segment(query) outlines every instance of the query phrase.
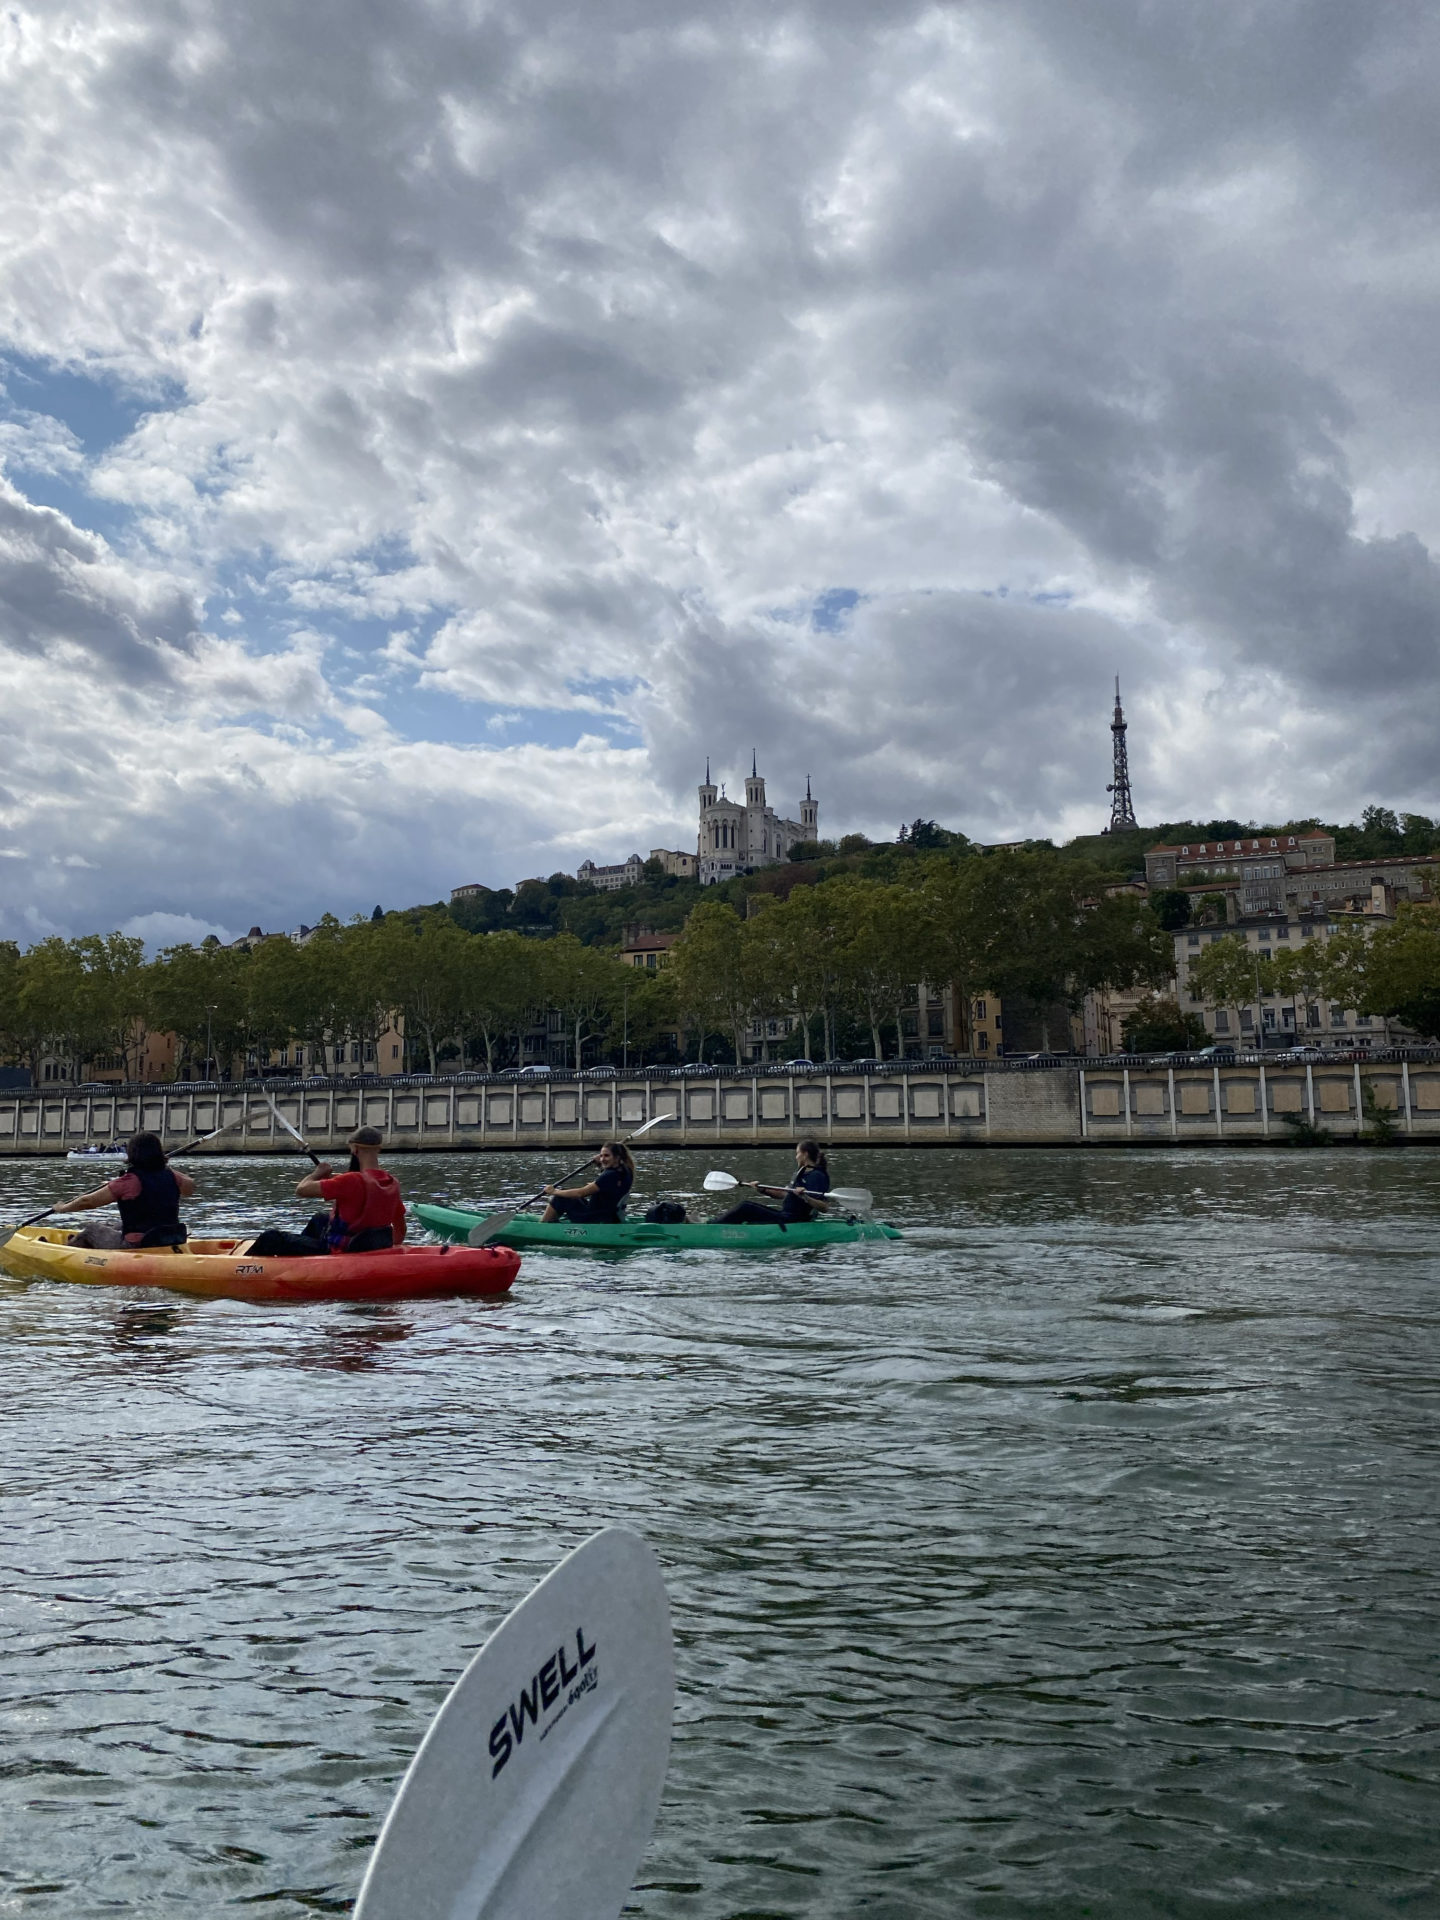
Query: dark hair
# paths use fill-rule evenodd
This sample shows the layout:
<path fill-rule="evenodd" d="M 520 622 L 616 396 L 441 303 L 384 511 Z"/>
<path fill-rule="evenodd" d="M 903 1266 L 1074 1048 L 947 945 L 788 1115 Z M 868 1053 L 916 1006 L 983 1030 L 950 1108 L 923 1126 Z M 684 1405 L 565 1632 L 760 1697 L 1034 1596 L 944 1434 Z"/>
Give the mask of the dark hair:
<path fill-rule="evenodd" d="M 358 1129 L 347 1138 L 346 1144 L 351 1147 L 362 1146 L 378 1148 L 384 1145 L 384 1136 L 379 1130 L 367 1125 Z"/>
<path fill-rule="evenodd" d="M 812 1138 L 805 1138 L 797 1142 L 797 1148 L 809 1161 L 811 1165 L 828 1174 L 828 1164 L 824 1153 L 819 1143 Z"/>
<path fill-rule="evenodd" d="M 608 1149 L 619 1165 L 626 1169 L 633 1175 L 635 1171 L 633 1158 L 627 1146 L 622 1142 L 605 1142 L 602 1146 L 602 1152 Z"/>
<path fill-rule="evenodd" d="M 158 1135 L 152 1132 L 139 1132 L 127 1142 L 126 1156 L 129 1167 L 138 1172 L 157 1172 L 165 1169 L 167 1163 L 163 1145 Z"/>

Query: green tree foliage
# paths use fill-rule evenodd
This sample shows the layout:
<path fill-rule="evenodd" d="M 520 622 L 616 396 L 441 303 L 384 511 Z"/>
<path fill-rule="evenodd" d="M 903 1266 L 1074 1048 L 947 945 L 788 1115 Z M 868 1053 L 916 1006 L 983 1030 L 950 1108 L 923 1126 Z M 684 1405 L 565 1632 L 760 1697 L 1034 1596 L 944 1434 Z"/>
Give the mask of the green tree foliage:
<path fill-rule="evenodd" d="M 626 986 L 625 969 L 614 957 L 582 944 L 573 934 L 560 934 L 543 949 L 541 978 L 546 1004 L 558 1011 L 573 1046 L 573 1066 L 578 1071 L 584 1064 L 584 1047 L 606 1030 L 613 1007 L 622 999 Z"/>
<path fill-rule="evenodd" d="M 1175 998 L 1147 995 L 1124 1022 L 1122 1030 L 1126 1052 L 1149 1053 L 1192 1050 L 1205 1045 L 1208 1033 L 1200 1016 L 1182 1010 Z"/>
<path fill-rule="evenodd" d="M 1393 924 L 1378 927 L 1367 940 L 1361 928 L 1345 929 L 1346 937 L 1332 936 L 1337 997 L 1365 1012 L 1394 1017 L 1429 1040 L 1440 1040 L 1440 906 L 1416 903 L 1402 906 Z"/>
<path fill-rule="evenodd" d="M 470 939 L 460 965 L 459 1035 L 463 1046 L 483 1051 L 487 1071 L 493 1072 L 498 1064 L 518 1056 L 522 1034 L 543 1014 L 545 1002 L 543 970 L 544 947 L 510 930 Z"/>
<path fill-rule="evenodd" d="M 1191 896 L 1182 889 L 1158 890 L 1151 894 L 1149 903 L 1162 929 L 1171 932 L 1182 929 L 1190 923 L 1192 908 Z"/>
<path fill-rule="evenodd" d="M 1212 941 L 1190 962 L 1189 975 L 1191 988 L 1204 1002 L 1236 1012 L 1236 1033 L 1239 1029 L 1239 1009 L 1257 1000 L 1262 993 L 1274 990 L 1273 961 L 1266 955 L 1259 955 L 1248 946 L 1242 935 L 1235 934 Z"/>
<path fill-rule="evenodd" d="M 742 1034 L 751 1017 L 752 983 L 745 926 L 729 903 L 703 900 L 691 915 L 682 938 L 671 951 L 670 972 L 679 1016 L 684 1032 L 695 1037 L 697 1059 L 704 1060 L 706 1040 L 713 1033 L 727 1033 L 733 1040 L 736 1060 L 742 1057 Z"/>
<path fill-rule="evenodd" d="M 247 973 L 250 957 L 246 950 L 225 948 L 213 940 L 200 946 L 185 944 L 166 949 L 146 972 L 146 1016 L 151 1031 L 174 1033 L 178 1066 L 202 1066 L 209 1046 L 216 1070 L 229 1068 L 237 1055 L 243 1055 L 250 1040 Z"/>

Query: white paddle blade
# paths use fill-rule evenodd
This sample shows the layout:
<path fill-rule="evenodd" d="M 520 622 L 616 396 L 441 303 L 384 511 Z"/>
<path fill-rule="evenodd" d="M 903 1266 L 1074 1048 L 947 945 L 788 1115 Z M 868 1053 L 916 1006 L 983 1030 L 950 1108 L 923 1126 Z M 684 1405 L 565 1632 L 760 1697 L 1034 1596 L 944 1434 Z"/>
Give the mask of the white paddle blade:
<path fill-rule="evenodd" d="M 492 1236 L 503 1232 L 516 1216 L 515 1211 L 501 1213 L 496 1213 L 481 1221 L 468 1232 L 465 1243 L 472 1247 L 482 1247 L 490 1243 Z"/>
<path fill-rule="evenodd" d="M 854 1188 L 831 1188 L 824 1198 L 846 1210 L 856 1212 L 870 1212 L 873 1207 L 873 1195 L 869 1190 Z"/>
<path fill-rule="evenodd" d="M 704 1190 L 713 1192 L 732 1190 L 740 1184 L 736 1177 L 724 1171 L 714 1170 L 706 1174 L 703 1183 Z"/>
<path fill-rule="evenodd" d="M 671 1124 L 676 1120 L 677 1116 L 671 1112 L 657 1115 L 627 1136 L 627 1140 L 637 1139 L 654 1128 L 666 1124 Z"/>
<path fill-rule="evenodd" d="M 667 1597 L 657 1559 L 643 1540 L 620 1528 L 596 1533 L 564 1560 L 497 1629 L 464 1673 L 427 1731 L 384 1822 L 352 1920 L 618 1920 L 656 1819 L 668 1760 L 674 1693 L 673 1649 Z"/>

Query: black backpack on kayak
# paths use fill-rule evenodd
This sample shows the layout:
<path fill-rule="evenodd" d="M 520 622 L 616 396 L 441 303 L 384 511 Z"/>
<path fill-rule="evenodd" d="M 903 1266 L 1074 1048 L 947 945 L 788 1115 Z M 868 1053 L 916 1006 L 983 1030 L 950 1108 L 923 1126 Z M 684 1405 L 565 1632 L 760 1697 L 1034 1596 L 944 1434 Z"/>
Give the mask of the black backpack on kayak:
<path fill-rule="evenodd" d="M 683 1204 L 675 1201 L 663 1200 L 656 1203 L 644 1216 L 645 1222 L 655 1224 L 682 1224 L 687 1220 L 686 1210 Z"/>

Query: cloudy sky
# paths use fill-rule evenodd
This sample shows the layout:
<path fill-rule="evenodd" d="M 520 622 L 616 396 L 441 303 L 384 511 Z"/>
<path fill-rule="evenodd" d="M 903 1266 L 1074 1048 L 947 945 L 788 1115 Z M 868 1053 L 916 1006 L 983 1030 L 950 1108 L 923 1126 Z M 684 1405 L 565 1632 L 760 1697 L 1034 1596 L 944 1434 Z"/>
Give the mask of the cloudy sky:
<path fill-rule="evenodd" d="M 1214 0 L 1202 9 L 1135 0 L 976 0 L 971 4 L 486 0 L 94 0 L 9 7 L 0 21 L 0 376 L 0 936 L 133 925 L 153 935 L 279 926 L 692 841 L 702 765 L 737 783 L 754 747 L 783 811 L 813 778 L 825 830 L 883 833 L 925 814 L 984 838 L 1091 831 L 1105 819 L 1112 675 L 1123 676 L 1140 818 L 1354 813 L 1369 799 L 1440 813 L 1437 701 L 1439 13 L 1416 0 Z"/>

